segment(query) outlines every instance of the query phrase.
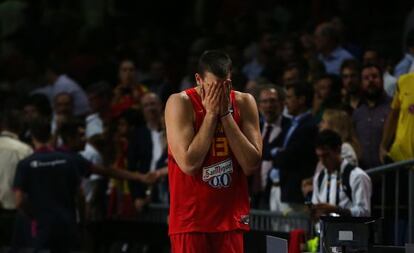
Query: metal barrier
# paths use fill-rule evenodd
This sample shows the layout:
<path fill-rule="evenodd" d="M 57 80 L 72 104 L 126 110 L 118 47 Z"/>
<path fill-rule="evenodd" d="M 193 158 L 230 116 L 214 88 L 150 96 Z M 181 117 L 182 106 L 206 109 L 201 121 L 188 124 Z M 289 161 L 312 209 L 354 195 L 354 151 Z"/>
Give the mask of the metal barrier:
<path fill-rule="evenodd" d="M 309 216 L 304 213 L 290 213 L 286 215 L 281 213 L 264 210 L 257 210 L 253 209 L 250 213 L 250 226 L 252 230 L 257 231 L 262 231 L 283 232 L 288 233 L 294 229 L 302 229 L 309 233 L 310 230 L 310 220 Z"/>
<path fill-rule="evenodd" d="M 257 210 L 253 209 L 250 213 L 250 226 L 253 231 L 274 232 L 283 232 L 287 233 L 294 229 L 302 229 L 308 232 L 310 227 L 310 221 L 309 216 L 303 213 L 290 213 L 289 215 L 285 215 L 281 213 L 272 212 L 265 210 Z M 146 212 L 144 212 L 137 217 L 137 220 L 141 222 L 162 223 L 168 223 L 168 205 L 160 204 L 151 204 Z"/>
<path fill-rule="evenodd" d="M 381 214 L 383 218 L 385 215 L 385 208 L 386 180 L 386 173 L 391 172 L 395 172 L 395 190 L 394 209 L 395 213 L 394 220 L 394 244 L 397 245 L 399 236 L 399 211 L 400 205 L 399 201 L 400 181 L 400 171 L 405 169 L 409 169 L 408 186 L 408 190 L 409 194 L 408 199 L 408 243 L 414 243 L 414 172 L 413 168 L 414 164 L 414 158 L 413 160 L 409 160 L 398 162 L 377 167 L 365 171 L 371 176 L 377 174 L 381 174 Z"/>

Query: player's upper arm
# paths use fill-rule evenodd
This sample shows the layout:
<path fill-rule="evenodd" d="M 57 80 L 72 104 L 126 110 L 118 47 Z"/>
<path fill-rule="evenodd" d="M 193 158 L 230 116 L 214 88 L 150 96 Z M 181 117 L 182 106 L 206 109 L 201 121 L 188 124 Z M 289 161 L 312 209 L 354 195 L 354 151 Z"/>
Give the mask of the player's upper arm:
<path fill-rule="evenodd" d="M 180 93 L 171 95 L 166 104 L 165 115 L 167 138 L 168 144 L 175 160 L 180 167 L 185 170 L 187 168 L 192 166 L 188 160 L 187 152 L 190 145 L 195 134 L 193 124 L 193 112 L 191 104 L 187 95 L 183 93 Z"/>

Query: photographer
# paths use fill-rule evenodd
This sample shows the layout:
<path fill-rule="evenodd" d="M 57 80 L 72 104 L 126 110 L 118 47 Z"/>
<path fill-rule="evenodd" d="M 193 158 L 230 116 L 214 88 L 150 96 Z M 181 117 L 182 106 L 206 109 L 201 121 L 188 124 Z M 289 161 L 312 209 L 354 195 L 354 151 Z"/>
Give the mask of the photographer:
<path fill-rule="evenodd" d="M 342 142 L 340 136 L 332 130 L 324 130 L 318 136 L 316 144 L 316 153 L 320 161 L 325 168 L 316 174 L 313 180 L 312 210 L 312 216 L 316 221 L 322 215 L 331 213 L 335 213 L 346 216 L 356 216 L 354 217 L 370 216 L 371 210 L 370 202 L 372 190 L 371 179 L 361 168 L 350 165 L 346 160 L 341 160 L 341 148 Z"/>

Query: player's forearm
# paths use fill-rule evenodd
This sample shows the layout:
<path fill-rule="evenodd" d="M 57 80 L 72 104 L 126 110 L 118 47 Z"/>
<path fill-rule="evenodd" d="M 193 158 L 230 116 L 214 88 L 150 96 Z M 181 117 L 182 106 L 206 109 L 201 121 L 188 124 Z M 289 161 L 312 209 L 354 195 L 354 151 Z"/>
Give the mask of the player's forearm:
<path fill-rule="evenodd" d="M 217 123 L 217 117 L 212 114 L 206 114 L 203 121 L 202 125 L 190 144 L 185 154 L 184 153 L 183 163 L 179 164 L 181 169 L 186 173 L 192 175 L 198 171 L 201 167 L 208 152 L 209 151 L 214 134 Z"/>
<path fill-rule="evenodd" d="M 261 153 L 260 148 L 251 143 L 243 133 L 238 126 L 230 114 L 222 118 L 221 119 L 222 124 L 228 141 L 231 149 L 242 169 L 246 175 L 251 175 L 258 167 L 260 163 L 261 159 Z"/>
<path fill-rule="evenodd" d="M 110 168 L 104 168 L 100 166 L 94 165 L 91 169 L 93 173 L 102 175 L 104 176 L 122 180 L 127 180 L 144 182 L 144 175 L 138 172 L 133 172 L 126 170 L 122 170 Z"/>
<path fill-rule="evenodd" d="M 399 110 L 397 110 L 393 109 L 389 114 L 386 121 L 384 128 L 383 135 L 381 143 L 381 145 L 384 149 L 388 150 L 390 146 L 396 130 L 398 119 L 399 114 Z"/>

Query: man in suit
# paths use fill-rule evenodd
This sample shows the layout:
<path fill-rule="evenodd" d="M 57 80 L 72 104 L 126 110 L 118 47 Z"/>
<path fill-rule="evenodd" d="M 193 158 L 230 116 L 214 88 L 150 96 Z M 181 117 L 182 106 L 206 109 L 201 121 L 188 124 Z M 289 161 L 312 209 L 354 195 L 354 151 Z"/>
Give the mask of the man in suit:
<path fill-rule="evenodd" d="M 160 97 L 154 93 L 146 93 L 141 100 L 141 104 L 145 121 L 144 125 L 137 128 L 133 134 L 128 149 L 128 169 L 133 171 L 137 170 L 142 173 L 153 172 L 160 167 L 162 163 L 160 160 L 164 157 L 164 160 L 166 160 L 164 153 L 166 152 L 166 147 L 165 134 L 162 109 L 163 111 L 163 106 Z M 134 182 L 130 182 L 130 187 L 132 196 L 134 200 L 135 207 L 139 212 L 151 199 L 149 188 L 144 184 Z"/>
<path fill-rule="evenodd" d="M 273 168 L 269 173 L 269 178 L 272 183 L 280 186 L 280 192 L 275 192 L 270 194 L 276 195 L 280 194 L 281 203 L 274 203 L 275 201 L 271 200 L 271 210 L 286 213 L 293 211 L 301 211 L 304 207 L 304 198 L 301 189 L 301 181 L 305 178 L 312 176 L 317 162 L 317 158 L 314 151 L 315 140 L 318 132 L 318 128 L 310 110 L 312 104 L 313 94 L 312 86 L 308 83 L 300 82 L 291 85 L 287 88 L 285 104 L 288 110 L 289 114 L 293 116 L 290 126 L 283 136 L 283 142 L 271 150 L 271 155 L 273 158 Z"/>
<path fill-rule="evenodd" d="M 252 208 L 269 209 L 269 196 L 270 188 L 268 182 L 268 175 L 269 171 L 272 167 L 272 159 L 269 151 L 279 143 L 281 143 L 281 138 L 283 138 L 283 134 L 289 127 L 290 119 L 282 115 L 283 107 L 284 107 L 285 93 L 283 88 L 271 84 L 262 86 L 260 89 L 258 100 L 259 109 L 262 121 L 260 125 L 263 141 L 263 149 L 262 160 L 259 171 L 258 169 L 252 177 Z"/>

